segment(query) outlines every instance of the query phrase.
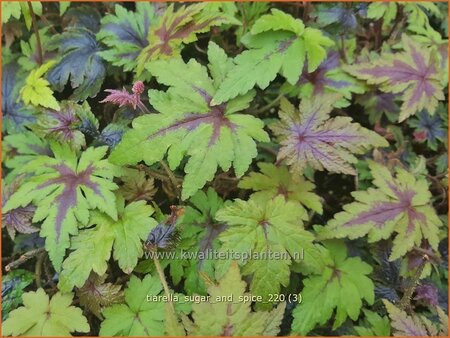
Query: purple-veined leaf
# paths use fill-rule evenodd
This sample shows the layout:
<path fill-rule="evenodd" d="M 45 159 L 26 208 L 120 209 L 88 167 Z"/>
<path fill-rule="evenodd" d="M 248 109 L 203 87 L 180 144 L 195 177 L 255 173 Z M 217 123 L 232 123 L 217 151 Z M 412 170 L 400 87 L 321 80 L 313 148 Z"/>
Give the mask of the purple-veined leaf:
<path fill-rule="evenodd" d="M 159 82 L 170 87 L 167 91 L 149 90 L 150 103 L 160 114 L 147 114 L 133 120 L 133 129 L 128 132 L 114 149 L 109 159 L 118 164 L 133 164 L 143 160 L 149 165 L 161 160 L 167 152 L 170 169 L 177 169 L 184 157 L 190 156 L 184 168 L 185 174 L 181 198 L 185 199 L 191 196 L 211 180 L 219 167 L 226 171 L 233 165 L 237 176 L 242 176 L 257 153 L 255 141 L 269 141 L 268 136 L 264 130 L 262 121 L 250 115 L 236 113 L 248 107 L 254 95 L 253 91 L 219 105 L 212 105 L 211 101 L 218 85 L 231 64 L 224 51 L 211 42 L 208 51 L 209 65 L 213 79 L 209 77 L 207 69 L 194 60 L 190 60 L 187 64 L 177 58 L 167 61 L 153 61 L 149 69 Z"/>
<path fill-rule="evenodd" d="M 421 302 L 427 305 L 434 306 L 438 306 L 439 304 L 438 294 L 438 290 L 435 285 L 429 283 L 425 283 L 416 287 L 416 295 L 414 298 L 414 300 Z"/>
<path fill-rule="evenodd" d="M 389 317 L 391 320 L 391 325 L 394 330 L 393 334 L 396 336 L 428 336 L 428 333 L 423 324 L 419 318 L 415 316 L 413 317 L 409 316 L 403 311 L 388 301 L 384 299 L 384 303 L 389 315 Z"/>
<path fill-rule="evenodd" d="M 329 95 L 319 98 L 303 99 L 298 110 L 284 98 L 281 102 L 279 115 L 281 120 L 269 126 L 280 139 L 281 148 L 277 157 L 279 162 L 284 161 L 290 166 L 293 172 L 303 173 L 307 165 L 318 170 L 327 170 L 333 172 L 356 175 L 356 170 L 350 165 L 357 162 L 357 158 L 352 154 L 361 154 L 371 147 L 384 146 L 388 145 L 387 141 L 379 135 L 362 127 L 356 123 L 352 123 L 351 117 L 329 117 L 333 104 L 341 97 L 334 95 Z"/>
<path fill-rule="evenodd" d="M 69 146 L 52 143 L 52 150 L 55 157 L 39 156 L 23 166 L 20 171 L 24 173 L 32 173 L 33 175 L 27 178 L 18 190 L 12 195 L 3 208 L 3 213 L 20 207 L 24 207 L 33 202 L 37 207 L 33 218 L 33 222 L 43 221 L 40 235 L 46 238 L 46 249 L 49 253 L 50 259 L 58 272 L 66 250 L 70 243 L 70 235 L 78 234 L 78 226 L 87 224 L 89 220 L 89 210 L 98 209 L 107 214 L 113 219 L 117 219 L 117 212 L 115 204 L 115 196 L 113 192 L 118 186 L 112 182 L 113 177 L 118 175 L 118 169 L 106 160 L 102 159 L 106 155 L 107 147 L 89 148 L 84 151 L 79 159 Z"/>
<path fill-rule="evenodd" d="M 338 238 L 347 237 L 352 239 L 368 235 L 369 242 L 374 242 L 389 238 L 395 233 L 396 237 L 393 242 L 392 252 L 389 259 L 392 261 L 403 256 L 416 245 L 420 246 L 423 238 L 427 240 L 433 249 L 437 250 L 439 239 L 439 227 L 443 224 L 430 204 L 431 196 L 425 179 L 416 177 L 404 169 L 397 169 L 395 176 L 385 167 L 373 162 L 369 164 L 375 188 L 370 188 L 366 191 L 356 191 L 352 193 L 356 201 L 343 207 L 344 211 L 336 214 L 322 233 L 322 238 Z"/>
<path fill-rule="evenodd" d="M 91 273 L 87 281 L 81 288 L 77 289 L 76 293 L 80 301 L 80 305 L 86 308 L 102 321 L 103 319 L 101 313 L 102 309 L 116 303 L 121 303 L 124 299 L 123 291 L 121 291 L 121 286 L 105 282 L 107 275 L 99 276 L 95 273 Z"/>
<path fill-rule="evenodd" d="M 124 7 L 118 5 L 114 6 L 115 14 L 108 14 L 101 20 L 102 26 L 100 31 L 97 35 L 97 39 L 107 45 L 108 49 L 100 52 L 99 55 L 116 66 L 123 66 L 125 71 L 130 71 L 134 69 L 136 64 L 136 59 L 142 50 L 149 45 L 148 36 L 150 25 L 154 23 L 157 19 L 155 11 L 156 3 L 136 2 L 136 12 L 127 11 Z"/>
<path fill-rule="evenodd" d="M 74 150 L 78 150 L 82 147 L 86 147 L 86 142 L 85 137 L 82 131 L 82 127 L 91 124 L 96 128 L 98 128 L 98 121 L 92 113 L 89 106 L 86 101 L 83 105 L 79 105 L 71 101 L 61 101 L 59 110 L 47 109 L 42 109 L 37 118 L 37 123 L 32 128 L 35 133 L 45 138 L 56 140 L 61 143 L 65 142 L 69 144 Z"/>
<path fill-rule="evenodd" d="M 298 84 L 301 85 L 308 83 L 312 84 L 314 88 L 312 94 L 315 95 L 323 93 L 326 86 L 338 89 L 352 85 L 349 81 L 341 80 L 335 80 L 326 77 L 327 72 L 337 69 L 339 66 L 340 54 L 336 51 L 329 51 L 327 57 L 319 66 L 316 70 L 310 73 L 307 72 L 307 61 L 304 67 L 303 72 L 299 80 Z"/>
<path fill-rule="evenodd" d="M 119 191 L 125 200 L 132 202 L 141 200 L 148 201 L 152 200 L 157 190 L 154 183 L 154 178 L 146 176 L 145 172 L 131 169 L 126 171 L 126 172 L 121 178 L 124 184 L 120 187 Z"/>
<path fill-rule="evenodd" d="M 444 123 L 438 114 L 432 116 L 425 110 L 416 115 L 417 118 L 412 118 L 408 120 L 408 126 L 415 128 L 414 136 L 416 140 L 420 142 L 427 141 L 427 146 L 432 150 L 437 150 L 438 144 L 447 139 L 446 127 L 444 130 L 445 125 Z M 442 107 L 444 111 L 448 110 Z"/>
<path fill-rule="evenodd" d="M 346 33 L 353 32 L 357 27 L 357 15 L 361 17 L 366 16 L 367 8 L 367 4 L 364 3 L 360 4 L 352 4 L 352 5 L 340 3 L 338 4 L 328 4 L 318 5 L 314 14 L 317 18 L 317 22 L 319 26 L 323 27 L 328 26 L 334 27 L 336 26 Z"/>
<path fill-rule="evenodd" d="M 199 3 L 186 6 L 182 6 L 175 10 L 173 5 L 169 6 L 164 13 L 155 24 L 151 25 L 148 37 L 149 44 L 140 53 L 137 59 L 137 72 L 139 76 L 150 61 L 172 57 L 176 57 L 180 55 L 183 44 L 191 43 L 197 40 L 197 34 L 208 31 L 213 26 L 218 26 L 229 23 L 238 23 L 235 19 L 220 11 L 208 10 L 209 3 Z"/>
<path fill-rule="evenodd" d="M 4 171 L 8 174 L 4 179 L 8 184 L 15 178 L 20 175 L 20 171 L 23 167 L 25 165 L 36 158 L 36 156 L 45 155 L 51 156 L 52 152 L 48 143 L 39 137 L 34 133 L 30 131 L 26 131 L 24 132 L 5 136 L 3 140 L 3 166 L 9 169 Z"/>
<path fill-rule="evenodd" d="M 380 89 L 385 92 L 394 93 L 402 93 L 402 99 L 403 103 L 400 110 L 399 122 L 420 111 L 426 109 L 432 114 L 434 113 L 440 100 L 444 100 L 443 85 L 443 75 L 439 67 L 439 58 L 435 49 L 431 48 L 427 48 L 414 41 L 406 35 L 402 35 L 402 41 L 405 51 L 400 53 L 391 54 L 385 53 L 377 60 L 370 62 L 347 67 L 347 70 L 353 75 L 361 79 L 366 80 L 369 84 L 380 85 Z"/>
<path fill-rule="evenodd" d="M 13 240 L 14 240 L 16 232 L 23 233 L 27 234 L 39 231 L 40 230 L 32 225 L 32 220 L 34 213 L 36 209 L 34 205 L 29 204 L 25 206 L 13 209 L 7 212 L 2 212 L 2 227 L 6 227 L 8 233 Z M 17 191 L 20 186 L 22 182 L 22 178 L 18 178 L 14 180 L 14 181 L 7 185 L 2 180 L 2 207 L 5 205 L 13 193 Z"/>
<path fill-rule="evenodd" d="M 284 90 L 287 90 L 291 95 L 293 94 L 298 95 L 301 99 L 313 96 L 322 96 L 328 93 L 340 93 L 343 97 L 335 103 L 335 107 L 343 107 L 348 105 L 353 93 L 362 93 L 364 89 L 360 82 L 343 70 L 340 60 L 340 55 L 337 51 L 331 50 L 327 54 L 327 58 L 312 72 L 308 72 L 308 61 L 305 62 L 301 75 L 296 85 L 294 86 L 288 83 L 284 84 Z"/>
<path fill-rule="evenodd" d="M 364 112 L 368 115 L 370 123 L 374 124 L 380 121 L 384 113 L 390 122 L 394 122 L 398 119 L 399 107 L 396 102 L 398 95 L 390 93 L 385 93 L 377 90 L 373 90 L 357 96 L 354 101 L 364 107 Z"/>
<path fill-rule="evenodd" d="M 11 62 L 2 66 L 2 130 L 11 134 L 26 131 L 25 126 L 31 124 L 35 119 L 29 107 L 26 107 L 21 100 L 17 101 L 18 91 L 21 84 L 19 72 L 19 67 L 15 62 Z"/>

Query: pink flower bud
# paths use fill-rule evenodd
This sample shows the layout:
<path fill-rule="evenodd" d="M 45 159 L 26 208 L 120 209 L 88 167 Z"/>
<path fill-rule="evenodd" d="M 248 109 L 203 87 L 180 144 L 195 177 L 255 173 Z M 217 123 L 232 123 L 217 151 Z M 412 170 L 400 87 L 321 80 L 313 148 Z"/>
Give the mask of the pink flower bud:
<path fill-rule="evenodd" d="M 145 87 L 144 83 L 141 81 L 136 81 L 132 88 L 133 93 L 138 94 L 136 95 L 141 95 L 144 91 Z"/>

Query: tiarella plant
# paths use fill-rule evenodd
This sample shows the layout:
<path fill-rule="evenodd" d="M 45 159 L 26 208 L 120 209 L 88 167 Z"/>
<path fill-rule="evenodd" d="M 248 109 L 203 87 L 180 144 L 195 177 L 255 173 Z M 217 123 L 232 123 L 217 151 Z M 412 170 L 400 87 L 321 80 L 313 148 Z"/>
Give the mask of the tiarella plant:
<path fill-rule="evenodd" d="M 195 336 L 331 336 L 448 335 L 448 144 L 448 42 L 447 3 L 423 2 L 323 3 L 213 2 L 183 3 L 173 2 L 2 2 L 2 257 L 2 333 L 7 336 Z"/>

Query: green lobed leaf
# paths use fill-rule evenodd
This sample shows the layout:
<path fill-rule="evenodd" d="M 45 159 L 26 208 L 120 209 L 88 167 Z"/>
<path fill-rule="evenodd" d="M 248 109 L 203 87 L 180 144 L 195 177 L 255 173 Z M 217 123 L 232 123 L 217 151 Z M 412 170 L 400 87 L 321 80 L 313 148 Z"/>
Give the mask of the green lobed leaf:
<path fill-rule="evenodd" d="M 292 326 L 293 332 L 302 335 L 306 335 L 314 328 L 318 325 L 324 325 L 332 316 L 336 309 L 334 322 L 333 326 L 333 330 L 341 326 L 349 316 L 353 321 L 357 319 L 360 313 L 364 300 L 371 305 L 374 301 L 374 285 L 368 276 L 372 270 L 371 266 L 364 262 L 358 257 L 347 257 L 347 251 L 343 242 L 330 242 L 325 245 L 329 251 L 329 258 L 332 261 L 324 268 L 320 274 L 314 274 L 303 280 L 304 287 L 301 292 L 302 298 L 302 302 L 296 306 L 293 312 L 294 320 Z"/>
<path fill-rule="evenodd" d="M 43 76 L 55 63 L 53 60 L 44 64 L 37 69 L 32 70 L 25 80 L 25 84 L 20 91 L 20 97 L 26 105 L 30 104 L 34 106 L 40 106 L 57 110 L 60 109 L 58 101 L 53 97 L 53 91 L 49 88 L 50 84 L 48 81 L 42 78 Z"/>
<path fill-rule="evenodd" d="M 258 198 L 263 198 L 270 199 L 280 195 L 284 197 L 288 201 L 297 201 L 301 207 L 305 206 L 321 214 L 323 211 L 321 201 L 319 196 L 313 192 L 315 184 L 307 180 L 302 176 L 294 176 L 290 174 L 286 166 L 278 165 L 278 166 L 268 163 L 261 162 L 257 164 L 261 172 L 251 172 L 239 182 L 238 187 L 245 189 L 251 189 L 255 191 L 252 195 Z"/>
<path fill-rule="evenodd" d="M 275 79 L 278 72 L 285 77 L 288 82 L 293 85 L 298 81 L 306 59 L 308 63 L 308 72 L 313 72 L 326 57 L 326 48 L 334 45 L 333 41 L 323 35 L 321 31 L 310 27 L 306 28 L 300 19 L 295 19 L 290 15 L 273 8 L 271 14 L 262 15 L 254 24 L 249 34 L 243 37 L 241 41 L 248 49 L 240 54 L 233 60 L 234 64 L 223 81 L 213 99 L 213 104 L 219 104 L 246 93 L 256 85 L 263 90 Z"/>
<path fill-rule="evenodd" d="M 147 275 L 141 280 L 135 276 L 133 274 L 125 290 L 125 303 L 112 305 L 103 310 L 104 319 L 101 324 L 99 336 L 163 336 L 165 332 L 164 320 L 165 320 L 164 302 L 151 302 L 147 301 L 147 295 L 152 296 L 158 296 L 163 289 L 158 277 Z"/>
<path fill-rule="evenodd" d="M 11 335 L 18 336 L 71 336 L 70 332 L 89 332 L 90 328 L 86 318 L 84 317 L 80 308 L 71 306 L 73 295 L 69 294 L 56 293 L 50 300 L 49 297 L 41 287 L 36 291 L 27 292 L 23 296 L 23 306 L 11 312 L 9 318 L 3 322 L 2 329 L 2 333 L 7 336 Z"/>
<path fill-rule="evenodd" d="M 303 229 L 302 222 L 307 216 L 304 209 L 298 207 L 297 203 L 287 201 L 281 196 L 277 196 L 272 199 L 258 198 L 254 196 L 247 201 L 237 199 L 230 205 L 223 208 L 216 213 L 216 219 L 228 225 L 227 229 L 218 236 L 222 244 L 219 251 L 229 255 L 228 262 L 235 256 L 243 267 L 243 275 L 254 275 L 249 288 L 252 294 L 262 296 L 266 303 L 259 305 L 267 308 L 272 306 L 268 301 L 270 294 L 276 294 L 280 292 L 281 285 L 288 286 L 290 273 L 289 266 L 294 261 L 301 262 L 304 256 L 304 264 L 315 264 L 318 253 L 317 249 L 312 243 L 315 235 Z M 218 264 L 226 264 L 227 260 L 220 260 Z M 219 268 L 215 275 L 221 276 L 221 272 Z"/>
<path fill-rule="evenodd" d="M 190 60 L 187 64 L 177 58 L 169 61 L 155 61 L 148 66 L 159 82 L 170 87 L 166 92 L 154 90 L 149 91 L 150 103 L 161 113 L 142 116 L 133 120 L 133 129 L 127 133 L 113 151 L 110 158 L 113 163 L 122 164 L 133 164 L 143 160 L 149 165 L 159 161 L 167 154 L 169 165 L 172 170 L 178 167 L 184 157 L 190 156 L 184 168 L 185 174 L 182 191 L 182 199 L 184 200 L 191 196 L 213 178 L 218 168 L 227 171 L 233 166 L 238 177 L 244 174 L 253 159 L 257 154 L 255 141 L 268 141 L 268 135 L 263 129 L 263 122 L 252 115 L 236 114 L 249 106 L 254 94 L 251 92 L 218 106 L 211 105 L 211 100 L 216 90 L 213 79 L 208 76 L 207 69 L 194 60 Z M 212 74 L 218 77 L 216 56 L 220 56 L 220 62 L 224 60 L 223 55 L 213 43 L 209 44 Z"/>
<path fill-rule="evenodd" d="M 252 312 L 250 301 L 239 301 L 239 297 L 250 295 L 246 291 L 246 284 L 241 279 L 238 264 L 234 261 L 225 275 L 221 278 L 217 284 L 212 284 L 207 287 L 211 300 L 192 305 L 192 320 L 185 316 L 183 318 L 183 322 L 190 336 L 274 336 L 279 332 L 279 328 L 285 309 L 285 303 L 279 304 L 276 308 L 271 311 L 262 311 Z M 225 300 L 220 301 L 221 297 L 230 297 Z"/>
<path fill-rule="evenodd" d="M 72 237 L 71 249 L 75 250 L 63 261 L 59 285 L 60 290 L 69 291 L 75 286 L 82 287 L 92 271 L 100 275 L 106 274 L 108 266 L 108 261 L 111 256 L 118 262 L 120 268 L 127 274 L 131 273 L 136 265 L 138 260 L 143 254 L 143 242 L 157 222 L 149 216 L 153 213 L 153 208 L 142 201 L 133 202 L 125 206 L 123 198 L 116 198 L 117 217 L 113 218 L 103 212 L 93 211 L 88 225 L 97 225 L 86 229 L 80 230 L 77 236 Z"/>

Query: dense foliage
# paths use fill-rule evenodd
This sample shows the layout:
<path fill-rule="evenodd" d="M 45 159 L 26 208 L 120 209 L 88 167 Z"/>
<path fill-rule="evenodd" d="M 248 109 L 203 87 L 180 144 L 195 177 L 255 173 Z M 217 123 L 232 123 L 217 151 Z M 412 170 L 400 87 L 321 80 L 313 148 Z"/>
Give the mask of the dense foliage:
<path fill-rule="evenodd" d="M 381 336 L 400 335 L 447 335 L 448 281 L 448 143 L 448 29 L 447 4 L 427 2 L 322 3 L 294 2 L 134 3 L 2 2 L 2 229 L 2 335 L 178 336 L 339 335 Z"/>

